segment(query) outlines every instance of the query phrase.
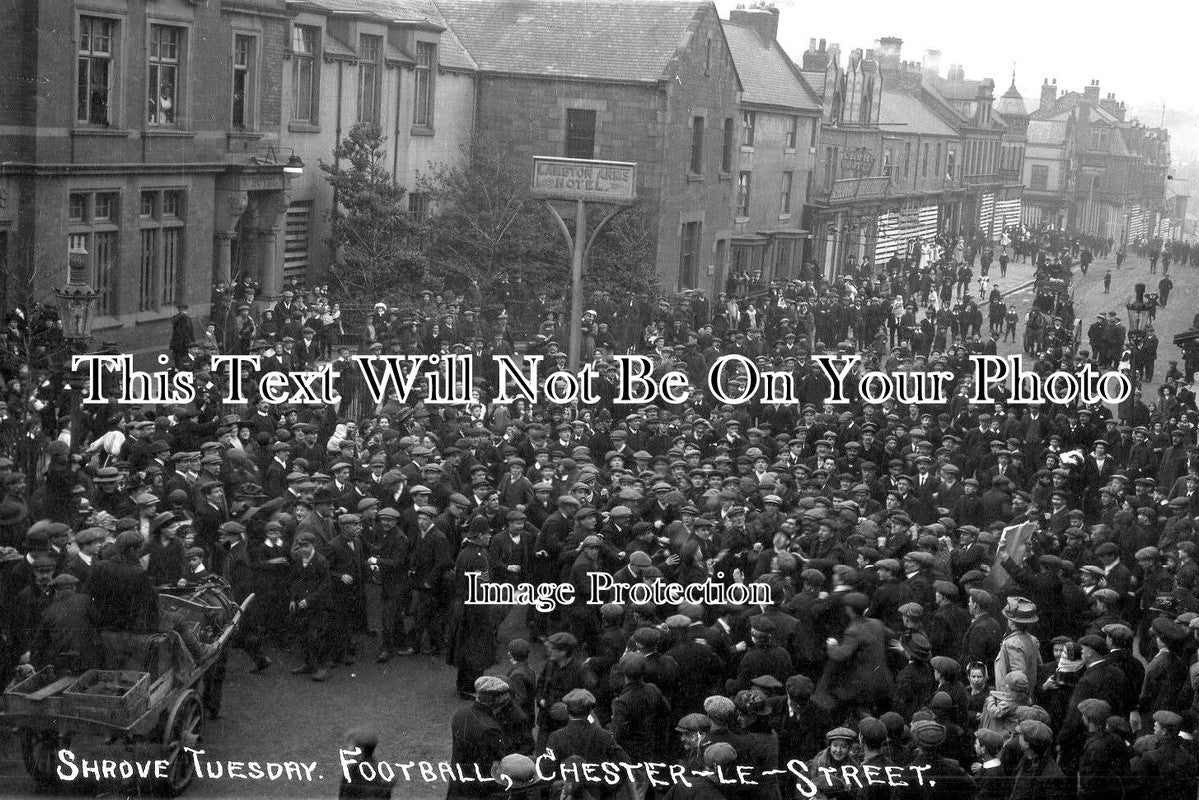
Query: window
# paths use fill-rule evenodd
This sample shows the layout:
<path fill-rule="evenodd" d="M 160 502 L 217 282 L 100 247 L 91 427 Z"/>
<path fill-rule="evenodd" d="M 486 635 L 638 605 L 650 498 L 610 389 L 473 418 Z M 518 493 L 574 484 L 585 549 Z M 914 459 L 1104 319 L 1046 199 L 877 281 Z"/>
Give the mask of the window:
<path fill-rule="evenodd" d="M 255 79 L 255 37 L 244 35 L 234 35 L 232 87 L 232 110 L 231 121 L 233 129 L 245 129 L 254 127 L 253 99 Z"/>
<path fill-rule="evenodd" d="M 565 156 L 569 158 L 590 159 L 595 158 L 595 144 L 597 111 L 588 109 L 566 109 L 566 137 Z"/>
<path fill-rule="evenodd" d="M 937 142 L 935 146 L 934 177 L 940 176 L 944 176 L 942 165 L 942 142 Z"/>
<path fill-rule="evenodd" d="M 793 171 L 784 171 L 782 177 L 782 184 L 780 202 L 780 214 L 791 214 L 791 209 L 793 182 Z"/>
<path fill-rule="evenodd" d="M 359 77 L 357 103 L 357 121 L 378 123 L 380 111 L 379 106 L 381 68 L 382 62 L 382 36 L 360 35 L 359 59 Z"/>
<path fill-rule="evenodd" d="M 790 116 L 785 141 L 785 147 L 789 149 L 795 149 L 797 143 L 799 119 L 798 116 Z"/>
<path fill-rule="evenodd" d="M 958 177 L 957 172 L 957 153 L 955 144 L 949 144 L 947 147 L 947 162 L 946 171 L 949 179 L 955 179 Z"/>
<path fill-rule="evenodd" d="M 930 143 L 925 142 L 922 149 L 923 153 L 922 164 L 921 177 L 927 177 L 929 171 L 930 161 Z"/>
<path fill-rule="evenodd" d="M 1091 150 L 1107 151 L 1107 131 L 1103 129 L 1093 128 L 1091 132 Z"/>
<path fill-rule="evenodd" d="M 700 245 L 701 229 L 702 223 L 698 221 L 685 222 L 681 227 L 680 248 L 679 288 L 693 288 L 696 284 L 696 267 Z"/>
<path fill-rule="evenodd" d="M 724 124 L 723 135 L 721 169 L 722 173 L 731 173 L 733 162 L 734 134 L 734 119 L 730 117 L 725 119 Z"/>
<path fill-rule="evenodd" d="M 912 151 L 912 142 L 905 142 L 904 152 L 903 175 L 904 178 L 908 178 L 910 174 L 910 166 Z"/>
<path fill-rule="evenodd" d="M 139 213 L 140 243 L 138 311 L 152 311 L 174 304 L 184 261 L 183 239 L 185 211 L 183 193 L 178 190 L 154 190 L 141 192 Z"/>
<path fill-rule="evenodd" d="M 148 122 L 157 125 L 176 125 L 180 111 L 184 36 L 183 29 L 164 25 L 151 25 L 148 55 Z"/>
<path fill-rule="evenodd" d="M 756 113 L 752 111 L 745 111 L 742 116 L 742 132 L 741 145 L 752 147 L 754 144 L 754 140 L 756 121 Z"/>
<path fill-rule="evenodd" d="M 698 176 L 703 173 L 703 145 L 705 118 L 701 116 L 693 117 L 691 142 L 690 161 L 690 171 Z"/>
<path fill-rule="evenodd" d="M 409 206 L 409 212 L 415 221 L 420 222 L 424 222 L 428 220 L 430 212 L 429 196 L 427 192 L 412 192 L 408 194 Z"/>
<path fill-rule="evenodd" d="M 1037 190 L 1047 190 L 1048 186 L 1048 165 L 1033 165 L 1031 169 L 1030 184 L 1030 188 Z"/>
<path fill-rule="evenodd" d="M 704 71 L 705 76 L 710 76 L 712 51 L 712 39 L 709 37 L 706 42 L 705 64 Z"/>
<path fill-rule="evenodd" d="M 433 66 L 436 61 L 435 44 L 421 42 L 417 44 L 414 93 L 414 125 L 421 127 L 432 127 L 433 121 Z"/>
<path fill-rule="evenodd" d="M 296 201 L 288 206 L 285 217 L 285 230 L 283 276 L 285 281 L 294 281 L 306 279 L 309 260 L 309 238 L 313 201 Z"/>
<path fill-rule="evenodd" d="M 88 279 L 96 289 L 98 295 L 96 308 L 99 314 L 110 315 L 116 312 L 115 280 L 118 266 L 117 261 L 119 233 L 118 195 L 115 191 L 71 193 L 68 199 L 68 249 L 82 249 L 88 252 L 91 265 L 91 274 Z"/>
<path fill-rule="evenodd" d="M 110 125 L 112 121 L 110 115 L 110 102 L 113 79 L 113 59 L 115 23 L 110 20 L 85 16 L 80 18 L 80 32 L 77 67 L 77 106 L 76 121 L 97 125 Z"/>
<path fill-rule="evenodd" d="M 319 62 L 318 53 L 320 37 L 320 29 L 312 26 L 295 25 L 293 29 L 292 54 L 293 94 L 292 120 L 315 125 L 319 119 L 318 110 L 319 82 Z"/>
<path fill-rule="evenodd" d="M 890 177 L 892 176 L 894 171 L 893 156 L 893 148 L 889 147 L 885 147 L 883 150 L 883 154 L 882 175 Z"/>
<path fill-rule="evenodd" d="M 739 172 L 737 196 L 737 207 L 736 216 L 741 217 L 749 217 L 749 209 L 751 186 L 751 172 L 745 171 Z"/>

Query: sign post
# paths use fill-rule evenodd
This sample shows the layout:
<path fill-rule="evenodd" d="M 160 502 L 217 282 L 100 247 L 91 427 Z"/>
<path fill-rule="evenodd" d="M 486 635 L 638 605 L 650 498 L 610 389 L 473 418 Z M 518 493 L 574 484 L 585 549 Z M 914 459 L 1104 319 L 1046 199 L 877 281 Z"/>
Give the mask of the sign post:
<path fill-rule="evenodd" d="M 583 269 L 590 251 L 599 233 L 610 220 L 634 203 L 636 196 L 636 163 L 549 157 L 534 157 L 531 191 L 534 197 L 543 199 L 560 229 L 572 254 L 570 330 L 568 348 L 568 367 L 572 372 L 577 371 L 581 359 L 582 283 Z M 613 206 L 588 236 L 587 203 Z M 573 201 L 575 206 L 574 230 L 573 234 L 553 200 Z"/>

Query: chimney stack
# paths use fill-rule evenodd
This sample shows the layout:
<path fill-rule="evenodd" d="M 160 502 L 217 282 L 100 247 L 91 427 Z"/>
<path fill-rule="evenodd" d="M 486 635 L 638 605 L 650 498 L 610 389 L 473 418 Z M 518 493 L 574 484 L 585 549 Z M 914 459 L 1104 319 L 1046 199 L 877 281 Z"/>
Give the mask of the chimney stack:
<path fill-rule="evenodd" d="M 1084 88 L 1084 98 L 1094 104 L 1098 104 L 1100 99 L 1100 86 L 1098 80 L 1092 80 L 1090 84 Z"/>
<path fill-rule="evenodd" d="M 960 82 L 965 80 L 964 67 L 958 64 L 950 65 L 947 75 L 948 82 Z"/>
<path fill-rule="evenodd" d="M 1046 78 L 1041 88 L 1040 99 L 1040 108 L 1049 108 L 1055 104 L 1057 97 L 1056 78 L 1051 84 L 1049 79 Z"/>
<path fill-rule="evenodd" d="M 939 50 L 924 50 L 923 67 L 924 71 L 938 76 L 940 72 L 940 60 L 943 52 Z"/>
<path fill-rule="evenodd" d="M 805 51 L 802 57 L 802 69 L 806 71 L 824 71 L 827 67 L 831 60 L 831 54 L 826 51 L 826 40 L 820 39 L 818 45 L 816 38 L 811 38 L 809 49 Z"/>
<path fill-rule="evenodd" d="M 779 16 L 779 9 L 772 6 L 746 9 L 742 8 L 733 9 L 730 13 L 730 22 L 742 26 L 754 28 L 765 42 L 770 43 L 777 39 Z"/>
<path fill-rule="evenodd" d="M 878 40 L 877 56 L 880 68 L 886 70 L 896 70 L 901 68 L 901 51 L 903 39 L 896 37 L 883 37 Z"/>

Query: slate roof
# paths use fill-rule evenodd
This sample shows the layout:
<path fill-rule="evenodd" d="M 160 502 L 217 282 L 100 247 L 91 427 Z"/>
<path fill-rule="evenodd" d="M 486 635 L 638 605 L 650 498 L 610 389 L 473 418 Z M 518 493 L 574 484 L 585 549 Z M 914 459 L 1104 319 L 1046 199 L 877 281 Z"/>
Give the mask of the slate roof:
<path fill-rule="evenodd" d="M 434 4 L 481 71 L 549 77 L 578 78 L 607 81 L 656 82 L 664 77 L 669 62 L 683 43 L 689 26 L 702 8 L 711 4 L 697 0 L 434 0 Z"/>
<path fill-rule="evenodd" d="M 438 45 L 438 62 L 440 67 L 453 70 L 475 71 L 477 66 L 453 31 L 449 30 L 440 11 L 431 0 L 288 0 L 288 7 L 295 9 L 305 9 L 336 15 L 359 15 L 389 24 L 414 25 L 430 30 L 441 30 Z M 326 38 L 325 51 L 328 55 L 352 59 L 357 57 L 356 51 L 330 34 Z M 390 60 L 412 63 L 414 54 L 404 52 L 388 42 L 385 55 Z"/>
<path fill-rule="evenodd" d="M 800 77 L 788 58 L 776 41 L 766 42 L 754 28 L 722 20 L 722 26 L 739 76 L 743 86 L 743 102 L 815 111 L 821 110 L 820 101 Z"/>
<path fill-rule="evenodd" d="M 917 98 L 905 92 L 888 90 L 884 88 L 879 108 L 879 122 L 884 129 L 899 133 L 949 136 L 958 137 L 958 132 L 947 124 L 935 113 Z"/>
<path fill-rule="evenodd" d="M 430 18 L 428 4 L 414 3 L 407 0 L 288 0 L 288 6 L 295 8 L 309 7 L 335 14 L 349 14 L 373 17 L 381 21 L 399 23 L 419 23 L 426 22 L 438 25 L 437 21 Z"/>

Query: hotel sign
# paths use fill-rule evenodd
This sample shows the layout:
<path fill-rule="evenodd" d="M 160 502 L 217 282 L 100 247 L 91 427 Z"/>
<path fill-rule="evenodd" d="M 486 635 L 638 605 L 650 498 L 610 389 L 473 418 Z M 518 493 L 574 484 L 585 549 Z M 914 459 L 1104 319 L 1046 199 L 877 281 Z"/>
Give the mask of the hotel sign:
<path fill-rule="evenodd" d="M 582 200 L 612 203 L 631 203 L 636 197 L 636 163 L 548 157 L 533 157 L 532 191 L 535 196 L 549 199 Z"/>

